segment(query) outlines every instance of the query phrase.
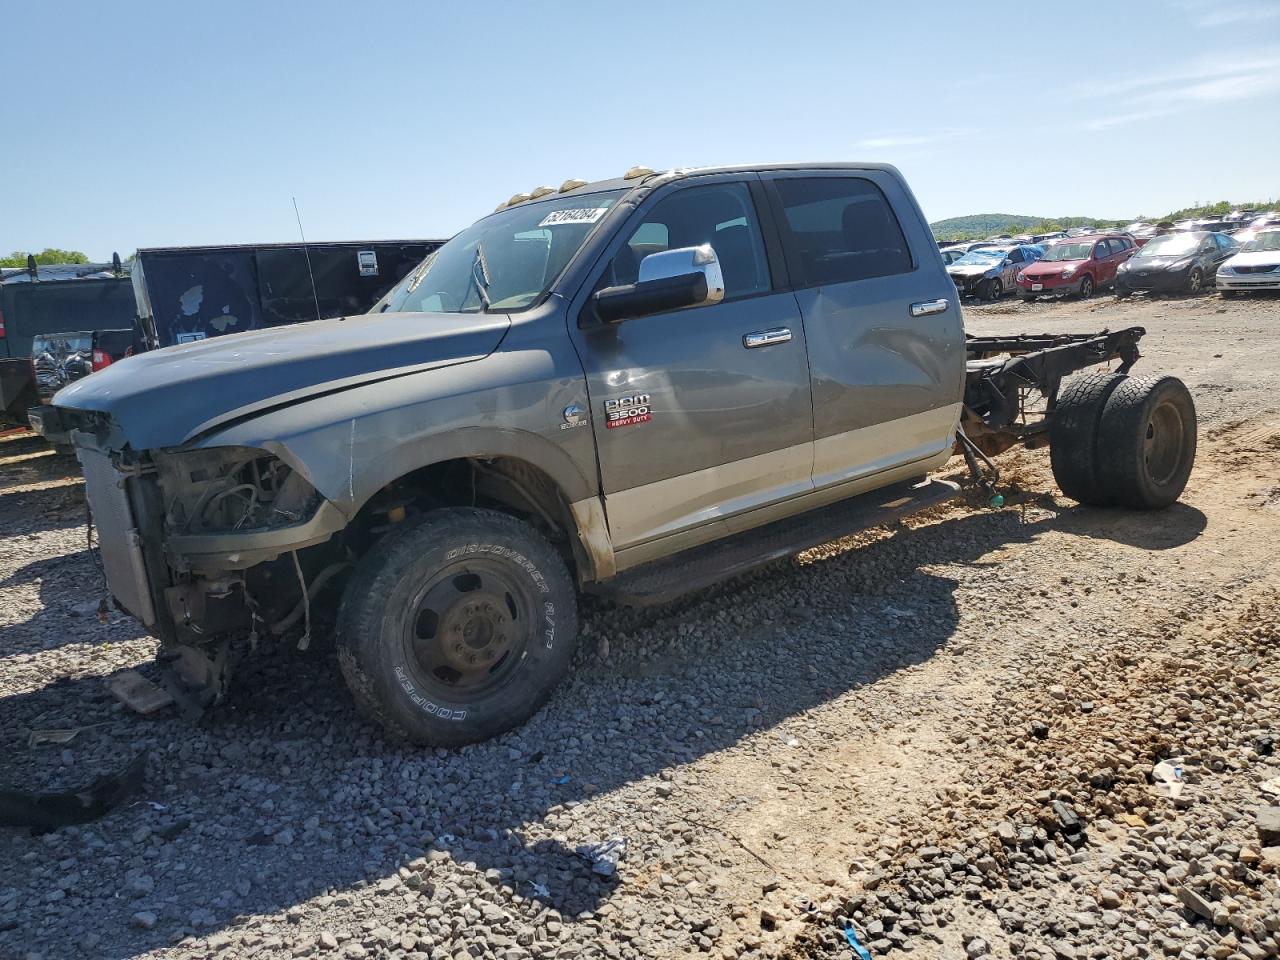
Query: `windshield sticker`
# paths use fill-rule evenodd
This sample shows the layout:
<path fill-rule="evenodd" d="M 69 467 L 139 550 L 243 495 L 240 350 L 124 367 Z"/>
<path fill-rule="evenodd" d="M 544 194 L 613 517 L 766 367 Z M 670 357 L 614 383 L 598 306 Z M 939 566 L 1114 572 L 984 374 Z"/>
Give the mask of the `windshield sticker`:
<path fill-rule="evenodd" d="M 607 207 L 597 207 L 595 208 L 582 208 L 559 210 L 548 214 L 538 225 L 538 227 L 571 224 L 594 224 L 607 212 Z"/>
<path fill-rule="evenodd" d="M 651 413 L 650 394 L 639 394 L 605 401 L 606 428 L 610 429 L 648 422 L 652 419 Z"/>

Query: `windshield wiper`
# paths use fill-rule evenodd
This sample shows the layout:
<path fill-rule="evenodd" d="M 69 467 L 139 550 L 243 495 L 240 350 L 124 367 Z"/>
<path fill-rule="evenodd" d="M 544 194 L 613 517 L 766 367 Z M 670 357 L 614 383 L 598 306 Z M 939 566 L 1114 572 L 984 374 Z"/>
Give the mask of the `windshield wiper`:
<path fill-rule="evenodd" d="M 490 307 L 490 299 L 487 291 L 491 281 L 486 259 L 484 255 L 482 243 L 477 243 L 475 257 L 472 264 L 472 280 L 486 313 Z"/>

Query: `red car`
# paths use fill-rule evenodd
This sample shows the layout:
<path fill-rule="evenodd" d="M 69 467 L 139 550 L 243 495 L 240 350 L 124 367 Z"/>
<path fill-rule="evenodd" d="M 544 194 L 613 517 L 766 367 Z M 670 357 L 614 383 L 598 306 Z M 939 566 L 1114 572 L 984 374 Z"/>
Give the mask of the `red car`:
<path fill-rule="evenodd" d="M 1064 238 L 1053 243 L 1047 248 L 1044 256 L 1018 273 L 1016 282 L 1021 300 L 1030 301 L 1042 296 L 1067 295 L 1089 296 L 1097 289 L 1114 284 L 1118 267 L 1135 253 L 1138 247 L 1133 237 L 1126 234 L 1093 234 Z"/>

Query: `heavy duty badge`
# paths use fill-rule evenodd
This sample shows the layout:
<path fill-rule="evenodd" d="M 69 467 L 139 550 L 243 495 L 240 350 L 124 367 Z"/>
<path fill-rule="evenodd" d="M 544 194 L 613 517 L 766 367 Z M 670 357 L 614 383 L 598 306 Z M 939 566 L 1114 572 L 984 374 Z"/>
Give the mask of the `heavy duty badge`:
<path fill-rule="evenodd" d="M 647 422 L 651 419 L 650 394 L 638 394 L 636 395 L 606 400 L 604 404 L 606 419 L 606 428 L 610 429 Z"/>

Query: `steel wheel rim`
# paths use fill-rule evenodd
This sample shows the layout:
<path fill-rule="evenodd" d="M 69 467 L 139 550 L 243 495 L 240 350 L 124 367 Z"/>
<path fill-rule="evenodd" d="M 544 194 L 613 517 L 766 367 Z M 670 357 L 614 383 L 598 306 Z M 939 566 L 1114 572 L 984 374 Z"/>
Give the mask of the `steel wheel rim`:
<path fill-rule="evenodd" d="M 446 697 L 485 695 L 506 684 L 526 654 L 536 625 L 536 603 L 531 591 L 500 564 L 487 560 L 470 560 L 449 565 L 437 572 L 413 595 L 403 626 L 405 662 L 415 682 L 425 690 Z"/>
<path fill-rule="evenodd" d="M 1202 286 L 1202 278 L 1198 270 L 1192 270 L 1192 271 L 1189 277 L 1189 288 L 1191 292 L 1199 292 Z"/>
<path fill-rule="evenodd" d="M 1143 456 L 1148 475 L 1156 485 L 1165 485 L 1172 479 L 1181 465 L 1184 427 L 1182 415 L 1174 404 L 1166 402 L 1156 407 L 1147 423 L 1143 444 Z"/>

